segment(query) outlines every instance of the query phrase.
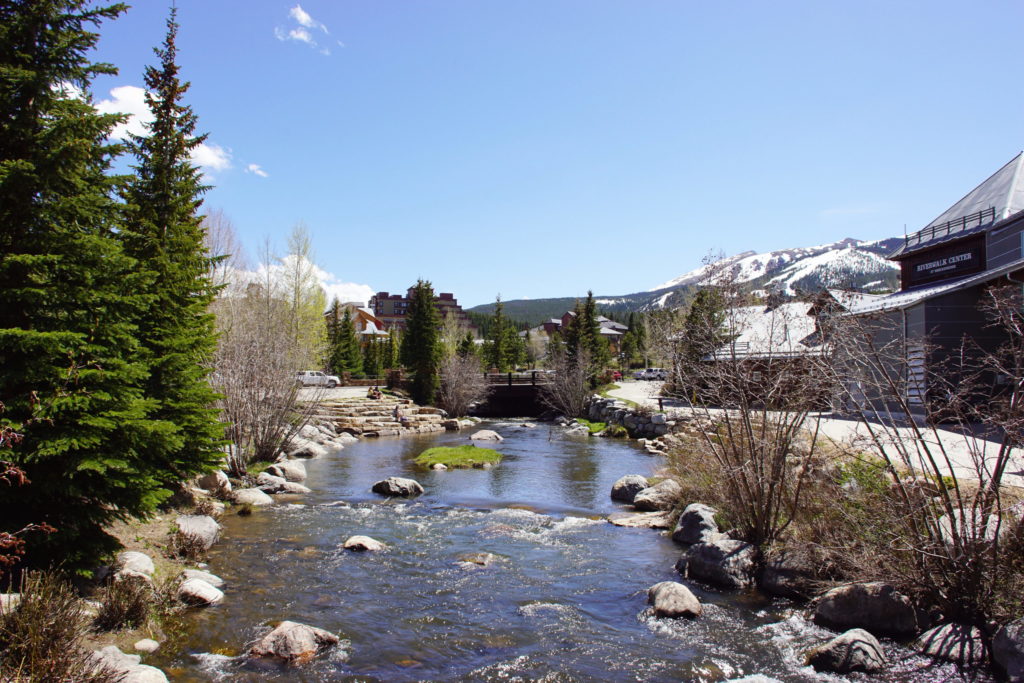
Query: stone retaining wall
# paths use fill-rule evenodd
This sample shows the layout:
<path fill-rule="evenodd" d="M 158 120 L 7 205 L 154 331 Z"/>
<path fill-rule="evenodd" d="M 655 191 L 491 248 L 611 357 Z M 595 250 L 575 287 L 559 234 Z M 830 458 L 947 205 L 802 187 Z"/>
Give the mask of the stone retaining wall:
<path fill-rule="evenodd" d="M 676 425 L 666 414 L 641 411 L 631 408 L 623 401 L 611 398 L 606 398 L 595 395 L 590 398 L 587 409 L 588 420 L 604 422 L 623 426 L 632 438 L 651 437 L 663 436 L 670 433 Z"/>

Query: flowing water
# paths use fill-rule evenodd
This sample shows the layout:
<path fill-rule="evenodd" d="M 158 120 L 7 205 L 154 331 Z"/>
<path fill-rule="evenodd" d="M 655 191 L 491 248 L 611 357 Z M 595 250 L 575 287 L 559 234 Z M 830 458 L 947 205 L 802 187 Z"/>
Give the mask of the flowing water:
<path fill-rule="evenodd" d="M 545 423 L 490 422 L 479 426 L 502 432 L 503 463 L 491 470 L 422 471 L 411 461 L 428 446 L 466 443 L 467 433 L 439 434 L 399 440 L 365 440 L 306 464 L 312 493 L 242 517 L 229 514 L 222 520 L 225 538 L 211 551 L 210 570 L 227 580 L 225 603 L 191 614 L 180 648 L 170 647 L 151 662 L 163 667 L 174 680 L 275 681 L 597 681 L 850 680 L 820 676 L 801 664 L 804 651 L 832 636 L 805 621 L 798 605 L 749 593 L 722 592 L 690 583 L 706 611 L 695 621 L 654 619 L 647 612 L 646 589 L 659 581 L 680 579 L 673 567 L 682 550 L 661 532 L 613 527 L 603 517 L 622 508 L 608 498 L 613 481 L 626 474 L 652 474 L 662 462 L 630 442 L 571 436 Z M 310 624 L 342 635 L 344 646 L 300 668 L 255 663 L 239 655 L 274 622 L 286 619 Z M 960 680 L 954 667 L 921 668 L 926 663 L 887 643 L 894 671 L 869 680 Z M 388 476 L 409 476 L 421 482 L 427 493 L 412 501 L 386 500 L 369 493 L 372 483 Z M 353 553 L 340 549 L 345 539 L 360 533 L 388 544 L 382 553 Z M 487 567 L 472 562 L 482 552 L 497 558 Z"/>

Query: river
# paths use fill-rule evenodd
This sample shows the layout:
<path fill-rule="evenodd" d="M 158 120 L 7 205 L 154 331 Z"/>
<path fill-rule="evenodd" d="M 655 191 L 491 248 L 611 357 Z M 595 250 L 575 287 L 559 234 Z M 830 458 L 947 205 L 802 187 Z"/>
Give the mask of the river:
<path fill-rule="evenodd" d="M 624 507 L 610 501 L 611 484 L 624 474 L 653 474 L 662 462 L 629 441 L 569 436 L 548 423 L 487 422 L 479 425 L 502 433 L 503 462 L 492 470 L 423 471 L 411 464 L 414 457 L 433 445 L 466 443 L 467 433 L 443 433 L 403 439 L 364 440 L 306 464 L 311 495 L 278 498 L 280 504 L 245 517 L 229 514 L 223 518 L 224 538 L 210 553 L 210 570 L 227 580 L 225 603 L 191 614 L 179 642 L 151 661 L 179 681 L 598 681 L 851 680 L 819 675 L 803 665 L 803 652 L 835 635 L 807 623 L 798 605 L 749 593 L 724 592 L 689 584 L 706 609 L 697 621 L 655 619 L 647 614 L 646 590 L 659 581 L 680 579 L 673 567 L 682 550 L 663 533 L 610 526 L 603 517 Z M 274 622 L 289 619 L 339 633 L 344 646 L 300 668 L 254 663 L 239 654 Z M 894 664 L 891 673 L 862 680 L 960 680 L 954 667 L 930 667 L 893 644 L 885 643 Z M 421 482 L 427 493 L 412 501 L 382 499 L 369 492 L 372 483 L 388 476 L 409 476 Z M 351 553 L 340 548 L 349 535 L 368 535 L 390 546 L 382 553 Z M 478 553 L 492 553 L 497 559 L 486 568 L 465 560 Z"/>

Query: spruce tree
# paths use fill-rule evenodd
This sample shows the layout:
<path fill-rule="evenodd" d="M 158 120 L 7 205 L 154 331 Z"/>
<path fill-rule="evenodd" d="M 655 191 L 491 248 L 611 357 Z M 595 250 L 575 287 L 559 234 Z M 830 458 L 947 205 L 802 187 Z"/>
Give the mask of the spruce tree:
<path fill-rule="evenodd" d="M 221 443 L 223 429 L 213 405 L 217 397 L 207 382 L 216 342 L 213 314 L 209 311 L 216 291 L 208 276 L 212 261 L 205 248 L 205 230 L 199 210 L 206 187 L 202 183 L 200 170 L 191 162 L 190 154 L 207 136 L 195 134 L 197 116 L 182 101 L 190 85 L 178 79 L 176 10 L 172 7 L 163 47 L 154 49 L 160 65 L 145 68 L 146 102 L 153 118 L 148 135 L 132 136 L 128 147 L 136 159 L 135 172 L 124 193 L 126 205 L 126 226 L 120 233 L 125 252 L 137 260 L 139 268 L 148 278 L 144 292 L 149 308 L 135 320 L 149 375 L 144 385 L 145 396 L 154 402 L 153 417 L 170 424 L 163 450 L 151 449 L 150 455 L 162 470 L 164 484 L 169 487 L 198 473 L 213 469 L 222 458 Z"/>
<path fill-rule="evenodd" d="M 336 338 L 334 342 L 335 356 L 337 366 L 336 373 L 348 372 L 354 375 L 362 374 L 363 366 L 359 342 L 351 316 L 350 311 L 346 309 L 337 327 Z"/>
<path fill-rule="evenodd" d="M 46 2 L 0 2 L 0 395 L 4 404 L 3 422 L 24 432 L 22 446 L 6 455 L 25 471 L 33 485 L 19 488 L 0 487 L 0 530 L 14 531 L 31 522 L 48 522 L 57 532 L 30 544 L 26 563 L 35 567 L 59 560 L 69 569 L 91 566 L 117 543 L 102 528 L 111 521 L 149 512 L 166 496 L 163 471 L 154 466 L 151 450 L 162 451 L 171 425 L 148 417 L 154 405 L 140 390 L 149 370 L 141 360 L 134 325 L 146 301 L 137 293 L 143 289 L 132 259 L 124 254 L 117 239 L 120 212 L 114 198 L 118 179 L 109 175 L 111 160 L 120 150 L 106 142 L 114 125 L 124 117 L 98 114 L 90 103 L 89 86 L 94 75 L 116 73 L 112 66 L 91 63 L 87 56 L 99 38 L 91 29 L 125 10 L 122 4 L 94 7 L 84 0 L 53 0 Z"/>
<path fill-rule="evenodd" d="M 508 371 L 508 351 L 506 327 L 506 323 L 503 312 L 503 304 L 499 295 L 496 300 L 494 313 L 489 330 L 488 339 L 488 350 L 487 361 L 490 366 L 500 372 Z"/>
<path fill-rule="evenodd" d="M 440 333 L 439 335 L 440 316 L 435 307 L 433 287 L 429 281 L 418 280 L 414 288 L 408 312 L 406 330 L 402 340 L 401 353 L 402 364 L 413 373 L 412 396 L 415 402 L 421 404 L 432 403 L 440 383 L 439 372 L 441 357 Z"/>

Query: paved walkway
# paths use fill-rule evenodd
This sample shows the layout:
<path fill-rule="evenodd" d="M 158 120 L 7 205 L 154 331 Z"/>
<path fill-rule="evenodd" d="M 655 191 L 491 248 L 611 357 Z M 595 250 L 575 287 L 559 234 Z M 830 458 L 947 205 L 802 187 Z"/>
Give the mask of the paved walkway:
<path fill-rule="evenodd" d="M 965 435 L 949 430 L 939 430 L 937 434 L 924 429 L 925 437 L 924 441 L 936 456 L 942 458 L 942 453 L 937 448 L 939 440 L 949 458 L 953 473 L 962 478 L 977 479 L 975 462 L 991 463 L 997 454 L 999 446 L 998 442 L 971 435 Z M 858 419 L 838 417 L 830 412 L 813 415 L 820 420 L 819 431 L 822 436 L 841 446 L 867 452 L 877 452 L 869 434 L 868 427 Z M 658 410 L 658 395 L 664 383 L 660 382 L 625 380 L 620 383 L 620 388 L 608 392 L 609 396 L 630 400 Z M 1003 481 L 1008 485 L 1024 487 L 1024 451 L 1016 449 Z M 663 403 L 665 411 L 671 415 L 693 411 L 670 399 L 665 399 Z M 912 429 L 907 426 L 884 432 L 887 436 L 897 435 L 907 443 L 913 443 Z"/>

